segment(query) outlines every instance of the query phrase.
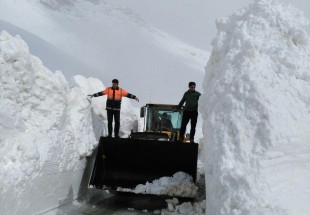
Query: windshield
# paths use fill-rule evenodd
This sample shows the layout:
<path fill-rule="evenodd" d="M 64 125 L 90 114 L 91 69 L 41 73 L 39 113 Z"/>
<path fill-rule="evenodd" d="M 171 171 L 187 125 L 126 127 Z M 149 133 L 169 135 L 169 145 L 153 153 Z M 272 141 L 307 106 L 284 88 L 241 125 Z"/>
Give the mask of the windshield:
<path fill-rule="evenodd" d="M 174 111 L 173 110 L 174 107 L 168 107 L 149 107 L 147 117 L 148 117 L 147 122 L 146 129 L 149 130 L 153 131 L 164 130 L 168 131 L 179 130 L 181 125 L 182 114 L 182 110 Z"/>

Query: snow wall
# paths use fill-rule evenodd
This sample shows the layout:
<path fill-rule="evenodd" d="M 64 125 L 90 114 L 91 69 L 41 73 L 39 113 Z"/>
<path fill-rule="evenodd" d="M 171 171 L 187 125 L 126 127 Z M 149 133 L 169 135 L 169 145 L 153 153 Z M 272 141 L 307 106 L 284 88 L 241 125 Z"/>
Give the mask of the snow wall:
<path fill-rule="evenodd" d="M 79 76 L 74 76 L 70 87 L 60 71 L 52 72 L 45 68 L 40 60 L 29 53 L 28 47 L 19 36 L 13 37 L 6 32 L 0 32 L 0 39 L 0 178 L 0 208 L 1 214 L 40 214 L 72 201 L 82 194 L 82 179 L 86 165 L 86 157 L 91 155 L 98 142 L 99 137 L 107 133 L 106 124 L 105 97 L 89 100 L 86 95 L 103 90 L 104 86 L 99 80 L 92 78 L 86 78 Z M 137 111 L 133 108 L 128 100 L 124 98 L 123 102 L 121 134 L 126 136 L 133 126 L 137 127 Z"/>
<path fill-rule="evenodd" d="M 254 3 L 225 19 L 218 20 L 216 24 L 218 32 L 212 43 L 213 50 L 207 65 L 203 86 L 205 91 L 200 100 L 200 111 L 203 116 L 204 151 L 206 170 L 206 215 L 229 215 L 284 214 L 305 215 L 310 214 L 310 112 L 310 73 L 309 38 L 304 29 L 308 22 L 300 11 L 291 6 L 270 0 L 256 0 Z"/>

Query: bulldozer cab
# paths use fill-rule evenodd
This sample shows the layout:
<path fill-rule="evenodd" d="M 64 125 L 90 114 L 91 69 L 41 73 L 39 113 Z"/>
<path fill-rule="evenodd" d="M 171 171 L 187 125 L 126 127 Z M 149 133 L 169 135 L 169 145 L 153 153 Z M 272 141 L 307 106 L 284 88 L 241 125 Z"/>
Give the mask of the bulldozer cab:
<path fill-rule="evenodd" d="M 178 139 L 178 135 L 181 125 L 182 117 L 183 113 L 183 109 L 177 109 L 177 105 L 157 104 L 147 104 L 141 108 L 140 111 L 140 117 L 144 117 L 144 125 L 143 132 L 155 132 L 166 133 L 171 141 L 175 141 Z"/>

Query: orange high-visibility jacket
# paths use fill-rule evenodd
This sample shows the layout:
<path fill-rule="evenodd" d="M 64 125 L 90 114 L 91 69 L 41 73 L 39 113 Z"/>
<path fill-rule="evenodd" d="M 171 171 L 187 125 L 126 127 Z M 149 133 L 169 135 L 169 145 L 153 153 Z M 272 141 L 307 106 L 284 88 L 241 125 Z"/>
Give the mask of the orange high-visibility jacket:
<path fill-rule="evenodd" d="M 109 110 L 120 110 L 121 108 L 121 103 L 122 97 L 126 97 L 134 99 L 136 98 L 136 96 L 127 92 L 125 89 L 119 87 L 115 89 L 111 88 L 113 87 L 109 87 L 104 90 L 104 91 L 93 94 L 94 97 L 102 96 L 103 95 L 107 95 L 106 109 Z"/>

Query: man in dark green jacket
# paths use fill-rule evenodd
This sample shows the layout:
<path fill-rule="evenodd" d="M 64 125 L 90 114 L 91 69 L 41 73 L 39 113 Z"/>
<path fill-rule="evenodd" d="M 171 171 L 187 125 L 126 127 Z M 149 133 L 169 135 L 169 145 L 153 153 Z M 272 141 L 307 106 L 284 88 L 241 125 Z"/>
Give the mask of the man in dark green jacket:
<path fill-rule="evenodd" d="M 194 142 L 194 135 L 195 135 L 198 113 L 198 101 L 201 94 L 197 91 L 194 90 L 196 86 L 195 82 L 189 82 L 189 90 L 184 93 L 183 97 L 178 105 L 178 108 L 181 108 L 185 101 L 185 105 L 182 120 L 180 131 L 180 136 L 179 140 L 182 141 L 184 140 L 184 136 L 187 124 L 188 124 L 189 120 L 191 120 L 190 138 L 190 142 Z"/>

